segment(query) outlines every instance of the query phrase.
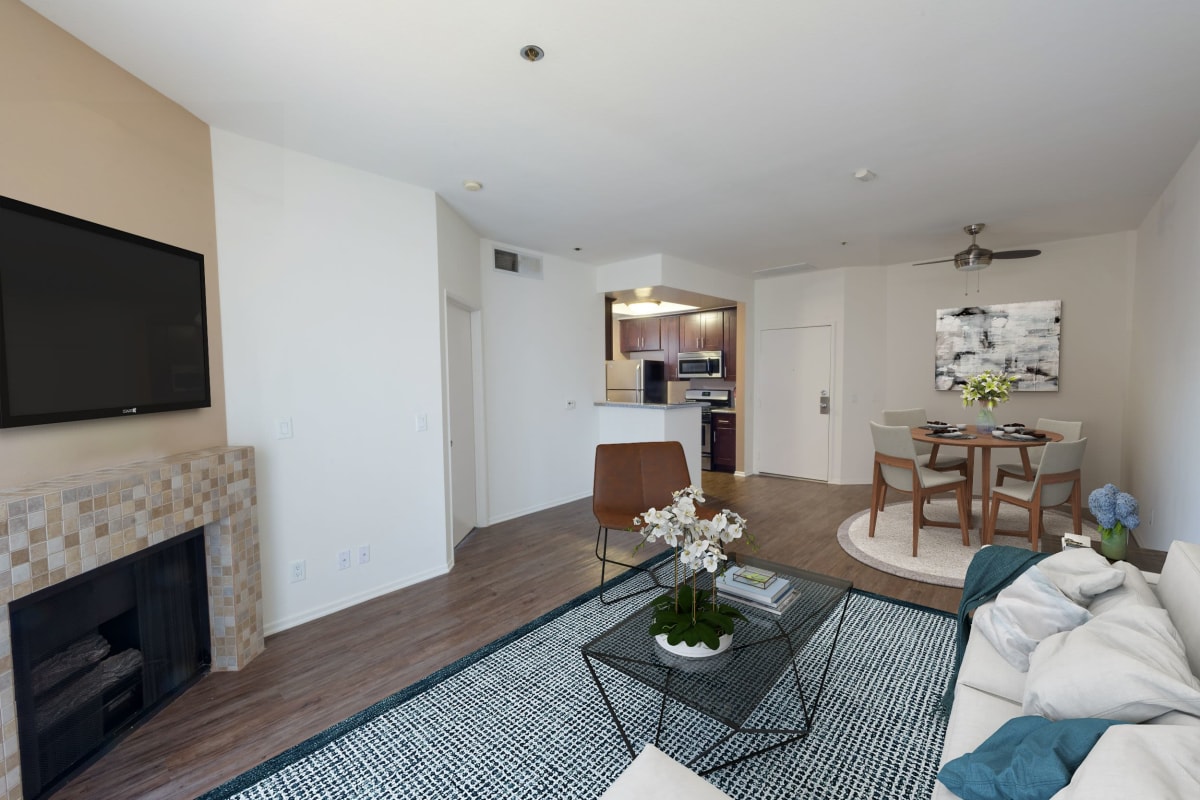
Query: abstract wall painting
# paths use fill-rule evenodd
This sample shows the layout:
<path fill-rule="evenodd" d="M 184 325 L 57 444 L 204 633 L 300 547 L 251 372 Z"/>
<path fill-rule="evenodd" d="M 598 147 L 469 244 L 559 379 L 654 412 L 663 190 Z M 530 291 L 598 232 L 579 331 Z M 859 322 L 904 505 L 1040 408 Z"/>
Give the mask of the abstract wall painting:
<path fill-rule="evenodd" d="M 1059 368 L 1061 325 L 1061 299 L 983 306 L 972 306 L 937 310 L 936 327 L 935 388 L 939 390 L 959 389 L 968 378 L 988 369 L 1017 376 L 1016 391 L 1057 391 L 1059 387 Z"/>

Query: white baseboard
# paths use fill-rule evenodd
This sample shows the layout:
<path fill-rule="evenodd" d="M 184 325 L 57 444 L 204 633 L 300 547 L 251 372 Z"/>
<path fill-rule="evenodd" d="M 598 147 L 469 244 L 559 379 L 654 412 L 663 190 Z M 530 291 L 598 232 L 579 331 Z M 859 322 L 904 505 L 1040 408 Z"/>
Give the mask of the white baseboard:
<path fill-rule="evenodd" d="M 487 523 L 489 526 L 503 522 L 540 511 L 552 508 L 590 496 L 593 492 L 589 491 L 584 493 L 557 499 L 503 515 L 491 518 Z"/>
<path fill-rule="evenodd" d="M 395 581 L 378 586 L 354 595 L 344 597 L 330 603 L 277 620 L 264 622 L 264 635 L 268 636 L 323 617 L 408 586 L 449 573 L 449 567 L 438 567 L 401 578 Z"/>

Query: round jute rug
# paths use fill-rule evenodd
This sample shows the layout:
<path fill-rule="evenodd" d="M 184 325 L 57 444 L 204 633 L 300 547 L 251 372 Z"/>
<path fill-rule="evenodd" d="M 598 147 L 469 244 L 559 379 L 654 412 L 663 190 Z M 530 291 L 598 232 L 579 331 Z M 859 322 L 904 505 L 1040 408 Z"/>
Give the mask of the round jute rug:
<path fill-rule="evenodd" d="M 837 536 L 839 544 L 853 558 L 882 571 L 925 583 L 961 588 L 971 559 L 980 548 L 979 529 L 969 529 L 971 546 L 963 546 L 959 528 L 923 527 L 920 532 L 917 558 L 912 556 L 911 499 L 887 505 L 878 516 L 874 538 L 869 537 L 870 509 L 855 513 L 840 525 Z M 998 528 L 1020 530 L 1027 527 L 1028 517 L 1024 509 L 1002 503 Z M 952 499 L 937 499 L 926 506 L 926 517 L 933 520 L 957 521 L 957 505 Z M 1070 514 L 1051 510 L 1044 513 L 1046 533 L 1054 537 L 1073 530 Z M 1023 547 L 1028 547 L 1028 540 L 1019 536 L 997 536 L 994 543 Z M 1094 540 L 1099 540 L 1099 532 L 1085 518 L 1082 533 Z M 976 499 L 973 504 L 974 519 L 979 520 L 980 504 Z"/>

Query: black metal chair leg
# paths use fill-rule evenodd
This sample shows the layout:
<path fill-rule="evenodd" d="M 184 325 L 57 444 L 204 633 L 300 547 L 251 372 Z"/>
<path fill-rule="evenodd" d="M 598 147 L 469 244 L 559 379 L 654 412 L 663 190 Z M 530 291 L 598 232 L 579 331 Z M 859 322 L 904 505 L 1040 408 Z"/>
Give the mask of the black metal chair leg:
<path fill-rule="evenodd" d="M 603 605 L 613 604 L 646 592 L 668 587 L 660 582 L 654 569 L 638 565 L 607 559 L 607 539 L 608 529 L 602 525 L 598 529 L 595 553 L 601 564 L 600 588 L 601 587 L 600 599 Z M 605 598 L 603 589 L 606 579 L 606 567 L 608 563 L 648 573 L 654 582 L 651 586 L 616 597 Z M 601 536 L 603 536 L 603 554 L 601 550 Z"/>

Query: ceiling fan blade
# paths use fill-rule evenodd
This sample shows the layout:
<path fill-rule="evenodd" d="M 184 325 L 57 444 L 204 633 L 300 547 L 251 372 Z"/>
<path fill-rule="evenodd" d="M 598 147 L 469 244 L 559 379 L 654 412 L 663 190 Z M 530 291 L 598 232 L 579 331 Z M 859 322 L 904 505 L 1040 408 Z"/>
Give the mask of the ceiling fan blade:
<path fill-rule="evenodd" d="M 917 262 L 913 264 L 913 266 L 933 264 L 942 263 L 946 263 L 955 261 L 954 257 L 949 258 L 931 261 L 921 262 Z"/>
<path fill-rule="evenodd" d="M 1041 250 L 1011 250 L 1009 251 L 998 251 L 992 253 L 992 258 L 997 259 L 1013 259 L 1033 257 L 1041 254 Z"/>

